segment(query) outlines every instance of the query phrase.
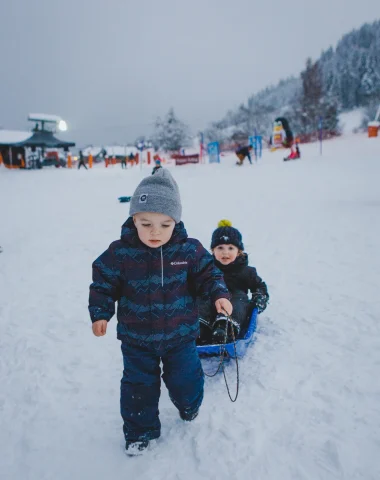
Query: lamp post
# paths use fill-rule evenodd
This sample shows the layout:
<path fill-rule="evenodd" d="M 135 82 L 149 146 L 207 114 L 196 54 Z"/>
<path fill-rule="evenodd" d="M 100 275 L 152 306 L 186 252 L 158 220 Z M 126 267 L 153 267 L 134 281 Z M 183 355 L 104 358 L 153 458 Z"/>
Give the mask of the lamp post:
<path fill-rule="evenodd" d="M 148 140 L 141 140 L 136 144 L 137 148 L 140 152 L 140 170 L 142 170 L 143 157 L 143 153 L 144 149 L 147 149 L 152 147 L 152 142 Z"/>
<path fill-rule="evenodd" d="M 140 153 L 140 171 L 142 170 L 143 154 L 144 145 L 144 141 L 139 141 L 137 145 L 137 147 Z"/>

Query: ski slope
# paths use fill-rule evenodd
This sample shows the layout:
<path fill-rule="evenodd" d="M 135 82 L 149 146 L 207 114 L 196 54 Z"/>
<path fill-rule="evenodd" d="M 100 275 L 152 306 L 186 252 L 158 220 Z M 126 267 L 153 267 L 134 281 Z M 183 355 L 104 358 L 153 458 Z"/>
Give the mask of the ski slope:
<path fill-rule="evenodd" d="M 128 204 L 118 204 L 118 196 L 131 194 L 143 175 L 150 174 L 150 170 L 95 167 L 92 171 L 45 169 L 41 171 L 8 171 L 0 167 L 0 320 L 0 478 L 6 480 L 106 480 L 128 479 L 151 480 L 213 479 L 224 480 L 378 480 L 380 476 L 380 306 L 379 297 L 380 275 L 380 139 L 368 139 L 363 135 L 353 135 L 324 143 L 322 157 L 317 144 L 302 146 L 303 160 L 283 163 L 284 152 L 266 153 L 258 164 L 235 167 L 233 156 L 223 157 L 220 165 L 182 166 L 171 169 L 181 188 L 184 209 L 183 219 L 190 236 L 199 238 L 208 248 L 213 230 L 220 218 L 229 218 L 241 232 L 251 262 L 268 285 L 272 303 L 260 317 L 256 342 L 240 363 L 241 390 L 237 403 L 229 402 L 222 375 L 206 381 L 205 398 L 199 417 L 191 424 L 182 423 L 164 388 L 160 403 L 162 438 L 141 458 L 127 458 L 123 451 L 122 421 L 119 412 L 119 384 L 122 372 L 122 357 L 116 335 L 116 319 L 111 320 L 106 337 L 93 337 L 87 309 L 88 287 L 91 280 L 91 263 L 120 233 L 120 227 L 128 215 Z M 227 372 L 233 387 L 234 375 L 233 365 Z"/>

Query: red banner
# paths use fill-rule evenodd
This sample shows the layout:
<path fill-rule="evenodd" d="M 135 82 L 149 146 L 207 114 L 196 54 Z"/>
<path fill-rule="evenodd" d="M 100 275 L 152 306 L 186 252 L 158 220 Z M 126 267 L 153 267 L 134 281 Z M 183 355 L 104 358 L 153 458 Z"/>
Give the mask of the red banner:
<path fill-rule="evenodd" d="M 200 158 L 199 154 L 189 155 L 183 155 L 175 154 L 177 155 L 172 155 L 172 158 L 176 161 L 176 165 L 195 164 L 199 163 L 200 161 L 199 156 Z"/>

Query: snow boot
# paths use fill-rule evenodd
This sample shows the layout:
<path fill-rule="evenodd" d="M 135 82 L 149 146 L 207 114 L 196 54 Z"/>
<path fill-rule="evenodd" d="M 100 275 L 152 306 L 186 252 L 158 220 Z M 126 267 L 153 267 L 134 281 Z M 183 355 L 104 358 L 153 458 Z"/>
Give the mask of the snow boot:
<path fill-rule="evenodd" d="M 179 413 L 182 420 L 189 422 L 193 420 L 197 417 L 199 413 L 199 409 L 190 413 L 183 411 Z"/>
<path fill-rule="evenodd" d="M 149 440 L 142 440 L 140 441 L 126 441 L 125 450 L 126 450 L 126 454 L 130 456 L 136 456 L 141 455 L 145 452 L 149 445 Z"/>
<path fill-rule="evenodd" d="M 233 337 L 236 339 L 240 331 L 240 327 L 238 323 L 232 319 L 223 314 L 218 314 L 215 321 L 213 328 L 212 338 L 213 340 L 212 344 L 225 344 L 233 341 Z M 227 325 L 227 333 L 226 330 L 226 322 L 231 325 Z M 232 335 L 232 328 L 234 329 L 233 331 L 234 335 Z"/>
<path fill-rule="evenodd" d="M 226 335 L 225 332 L 225 328 L 221 327 L 218 327 L 214 329 L 212 336 L 212 344 L 216 345 L 220 344 L 224 344 L 227 343 Z"/>

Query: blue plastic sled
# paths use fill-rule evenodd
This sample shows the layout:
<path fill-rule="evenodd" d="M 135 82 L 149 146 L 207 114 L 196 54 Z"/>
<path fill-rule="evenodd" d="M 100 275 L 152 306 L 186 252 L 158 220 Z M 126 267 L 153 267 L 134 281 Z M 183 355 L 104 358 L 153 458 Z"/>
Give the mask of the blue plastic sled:
<path fill-rule="evenodd" d="M 253 336 L 256 330 L 257 324 L 257 317 L 258 313 L 257 308 L 254 308 L 252 312 L 248 328 L 243 337 L 236 340 L 236 355 L 239 359 L 244 356 L 249 346 L 253 340 Z M 228 343 L 225 345 L 201 345 L 197 346 L 197 350 L 200 357 L 215 356 L 220 356 L 223 350 L 227 353 L 230 358 L 235 358 L 235 349 L 233 343 Z"/>

